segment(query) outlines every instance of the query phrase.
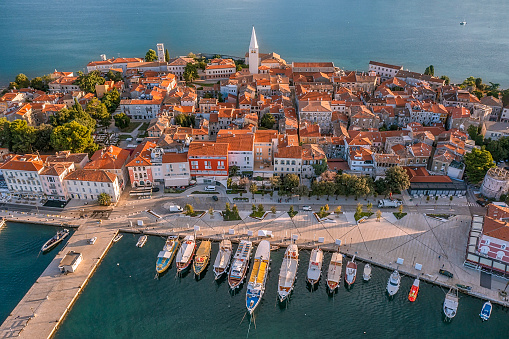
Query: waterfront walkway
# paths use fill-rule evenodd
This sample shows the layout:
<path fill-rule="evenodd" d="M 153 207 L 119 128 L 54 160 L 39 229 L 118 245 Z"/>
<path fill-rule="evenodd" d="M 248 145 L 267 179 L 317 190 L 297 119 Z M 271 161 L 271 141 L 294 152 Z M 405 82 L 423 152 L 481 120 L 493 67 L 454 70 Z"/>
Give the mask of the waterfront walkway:
<path fill-rule="evenodd" d="M 115 234 L 115 229 L 102 227 L 97 221 L 85 220 L 75 220 L 68 226 L 80 226 L 57 255 L 0 327 L 0 338 L 10 338 L 14 337 L 27 338 L 48 338 L 52 336 L 55 330 L 72 306 L 74 301 L 80 293 L 95 269 L 98 263 L 108 249 Z M 61 260 L 70 249 L 82 254 L 83 260 L 75 273 L 62 274 L 58 267 Z M 23 222 L 49 223 L 56 225 L 66 222 L 67 218 L 51 218 L 39 217 L 32 214 L 17 215 L 8 219 Z M 94 245 L 88 244 L 88 239 L 94 236 L 98 238 Z"/>

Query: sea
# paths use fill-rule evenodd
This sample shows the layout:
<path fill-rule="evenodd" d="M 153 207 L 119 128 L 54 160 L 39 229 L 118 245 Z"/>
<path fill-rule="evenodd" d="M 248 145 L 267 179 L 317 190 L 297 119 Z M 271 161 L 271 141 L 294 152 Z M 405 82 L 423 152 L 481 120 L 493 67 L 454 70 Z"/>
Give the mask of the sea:
<path fill-rule="evenodd" d="M 98 60 L 102 53 L 109 57 L 143 57 L 149 49 L 155 49 L 157 43 L 164 43 L 171 56 L 186 55 L 190 52 L 217 53 L 235 56 L 244 56 L 248 49 L 252 25 L 256 28 L 261 53 L 276 52 L 288 61 L 333 61 L 336 66 L 348 70 L 367 70 L 370 60 L 400 65 L 409 70 L 422 72 L 432 63 L 437 76 L 446 75 L 457 83 L 470 76 L 481 77 L 485 83 L 493 82 L 509 88 L 509 2 L 490 0 L 409 1 L 405 0 L 323 0 L 319 1 L 297 0 L 215 0 L 211 1 L 195 0 L 180 1 L 176 0 L 107 0 L 68 1 L 64 0 L 20 0 L 0 2 L 0 85 L 7 85 L 19 72 L 31 77 L 51 73 L 56 69 L 60 71 L 83 71 L 89 61 Z"/>
<path fill-rule="evenodd" d="M 58 229 L 57 227 L 44 225 L 21 223 L 15 223 L 7 222 L 0 230 L 0 324 L 4 321 L 54 258 L 59 251 L 65 244 L 67 240 L 67 238 L 50 251 L 44 254 L 40 253 L 40 249 L 45 242 L 55 235 Z"/>
<path fill-rule="evenodd" d="M 246 286 L 231 294 L 226 280 L 215 281 L 211 265 L 200 279 L 196 279 L 192 271 L 178 278 L 174 262 L 167 273 L 159 277 L 155 277 L 155 264 L 158 253 L 164 245 L 164 238 L 151 236 L 143 248 L 135 247 L 138 235 L 125 234 L 123 238 L 111 248 L 57 332 L 55 338 L 410 338 L 487 338 L 504 337 L 509 331 L 508 310 L 495 305 L 490 320 L 482 323 L 479 314 L 484 301 L 461 294 L 457 316 L 450 322 L 443 322 L 442 305 L 447 289 L 422 282 L 416 303 L 408 302 L 407 297 L 413 281 L 411 277 L 403 276 L 400 290 L 393 298 L 389 298 L 385 291 L 390 272 L 374 266 L 371 281 L 362 282 L 363 263 L 359 263 L 358 279 L 351 289 L 346 289 L 343 281 L 334 296 L 327 293 L 324 279 L 331 254 L 325 253 L 322 278 L 317 288 L 312 290 L 307 285 L 305 280 L 310 251 L 301 250 L 297 281 L 289 302 L 281 303 L 277 300 L 277 281 L 284 250 L 271 252 L 270 273 L 262 301 L 251 318 L 246 312 L 245 300 Z M 212 262 L 217 254 L 219 244 L 212 243 Z"/>

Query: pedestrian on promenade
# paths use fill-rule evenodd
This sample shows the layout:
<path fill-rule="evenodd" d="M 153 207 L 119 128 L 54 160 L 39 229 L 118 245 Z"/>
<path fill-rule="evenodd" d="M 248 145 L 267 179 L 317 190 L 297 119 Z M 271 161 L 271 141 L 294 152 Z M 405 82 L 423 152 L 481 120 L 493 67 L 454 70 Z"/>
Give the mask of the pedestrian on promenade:
<path fill-rule="evenodd" d="M 441 256 L 439 255 L 438 257 L 440 261 L 441 257 Z"/>

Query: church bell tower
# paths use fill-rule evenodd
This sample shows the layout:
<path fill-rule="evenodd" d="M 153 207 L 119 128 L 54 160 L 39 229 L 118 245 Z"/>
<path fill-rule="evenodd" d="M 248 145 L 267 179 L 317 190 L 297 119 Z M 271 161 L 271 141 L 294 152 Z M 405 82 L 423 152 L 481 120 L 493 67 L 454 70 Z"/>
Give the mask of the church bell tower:
<path fill-rule="evenodd" d="M 251 74 L 258 74 L 259 60 L 259 50 L 254 26 L 253 26 L 251 39 L 249 49 L 249 70 Z"/>

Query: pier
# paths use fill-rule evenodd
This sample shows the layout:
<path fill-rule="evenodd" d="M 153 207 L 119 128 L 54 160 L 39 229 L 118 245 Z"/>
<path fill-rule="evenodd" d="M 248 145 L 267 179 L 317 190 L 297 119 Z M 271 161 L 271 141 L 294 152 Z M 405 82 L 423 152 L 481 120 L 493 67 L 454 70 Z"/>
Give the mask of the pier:
<path fill-rule="evenodd" d="M 0 327 L 0 338 L 50 338 L 54 333 L 87 283 L 101 260 L 108 250 L 116 233 L 116 229 L 102 227 L 97 221 L 87 220 L 79 220 L 79 223 L 69 221 L 65 227 L 79 227 L 70 238 L 66 244 L 53 260 Z M 61 273 L 58 267 L 61 260 L 67 252 L 72 250 L 81 253 L 84 258 L 76 272 L 67 274 Z M 7 221 L 29 222 L 59 226 L 65 223 L 65 219 L 55 218 L 44 218 L 31 215 L 25 215 L 13 218 L 7 215 Z M 92 246 L 87 241 L 94 236 L 98 239 Z"/>

